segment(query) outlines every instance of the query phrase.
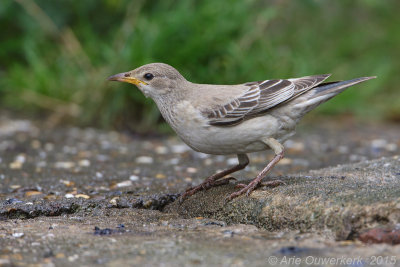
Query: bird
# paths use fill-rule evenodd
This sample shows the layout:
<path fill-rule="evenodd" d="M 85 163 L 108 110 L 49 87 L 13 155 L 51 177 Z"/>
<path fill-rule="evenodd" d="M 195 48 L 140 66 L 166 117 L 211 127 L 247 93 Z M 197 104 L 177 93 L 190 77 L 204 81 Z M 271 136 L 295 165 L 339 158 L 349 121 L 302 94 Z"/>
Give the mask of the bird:
<path fill-rule="evenodd" d="M 273 158 L 249 184 L 238 184 L 235 188 L 239 189 L 224 198 L 228 201 L 245 194 L 249 196 L 261 183 L 266 174 L 284 157 L 284 149 L 283 142 L 295 134 L 296 126 L 304 115 L 349 87 L 377 77 L 362 77 L 344 81 L 324 82 L 331 74 L 314 75 L 297 78 L 279 79 L 272 79 L 232 85 L 199 84 L 188 81 L 173 67 L 164 63 L 150 63 L 130 71 L 117 74 L 108 77 L 108 81 L 118 81 L 133 84 L 147 97 L 151 98 L 156 104 L 163 117 L 182 140 L 195 151 L 215 155 L 226 155 L 237 154 L 238 164 L 232 167 L 214 174 L 205 179 L 201 184 L 187 188 L 180 197 L 181 202 L 199 191 L 206 190 L 212 187 L 229 183 L 233 178 L 228 175 L 243 169 L 250 163 L 247 153 L 269 150 L 273 150 L 274 154 Z M 284 183 L 280 180 L 273 180 L 263 184 L 269 186 L 276 186 Z"/>

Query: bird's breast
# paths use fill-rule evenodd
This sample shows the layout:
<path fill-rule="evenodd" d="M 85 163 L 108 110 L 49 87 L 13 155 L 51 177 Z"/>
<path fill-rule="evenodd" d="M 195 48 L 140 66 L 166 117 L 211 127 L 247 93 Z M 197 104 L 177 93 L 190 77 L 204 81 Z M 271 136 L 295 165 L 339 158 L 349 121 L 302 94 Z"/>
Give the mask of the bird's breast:
<path fill-rule="evenodd" d="M 163 107 L 160 110 L 165 119 L 185 143 L 192 148 L 197 151 L 209 154 L 231 154 L 246 153 L 265 150 L 269 148 L 262 142 L 262 138 L 277 137 L 282 134 L 282 130 L 281 125 L 275 117 L 268 115 L 251 119 L 234 126 L 213 126 L 208 123 L 208 119 L 203 116 L 200 111 L 193 106 L 189 101 L 182 101 L 174 105 L 170 105 L 169 108 Z"/>

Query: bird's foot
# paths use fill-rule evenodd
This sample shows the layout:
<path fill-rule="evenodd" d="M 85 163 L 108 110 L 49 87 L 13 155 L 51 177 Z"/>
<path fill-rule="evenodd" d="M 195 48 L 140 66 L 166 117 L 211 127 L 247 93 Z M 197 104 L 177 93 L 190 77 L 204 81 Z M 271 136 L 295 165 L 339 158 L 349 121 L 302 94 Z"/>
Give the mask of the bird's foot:
<path fill-rule="evenodd" d="M 234 187 L 237 188 L 241 188 L 239 191 L 235 192 L 228 196 L 228 197 L 224 200 L 229 201 L 237 197 L 246 193 L 246 196 L 249 196 L 251 192 L 255 190 L 256 188 L 261 186 L 272 187 L 276 187 L 280 185 L 285 185 L 285 183 L 281 180 L 275 180 L 264 182 L 262 182 L 256 179 L 252 180 L 248 185 L 244 184 L 239 184 Z"/>
<path fill-rule="evenodd" d="M 224 178 L 216 180 L 206 180 L 202 183 L 194 187 L 191 187 L 187 189 L 186 190 L 181 196 L 179 201 L 181 203 L 188 197 L 193 195 L 199 191 L 211 189 L 209 188 L 213 187 L 228 184 L 230 180 L 236 180 L 236 178 L 232 177 L 227 177 L 225 178 Z"/>

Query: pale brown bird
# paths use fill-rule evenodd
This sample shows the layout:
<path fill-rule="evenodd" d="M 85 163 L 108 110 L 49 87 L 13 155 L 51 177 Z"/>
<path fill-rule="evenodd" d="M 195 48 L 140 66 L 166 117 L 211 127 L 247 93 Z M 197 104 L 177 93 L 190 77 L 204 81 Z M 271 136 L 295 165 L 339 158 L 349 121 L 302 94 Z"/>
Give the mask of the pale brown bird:
<path fill-rule="evenodd" d="M 154 63 L 145 65 L 133 70 L 111 76 L 107 80 L 126 82 L 136 85 L 146 96 L 154 100 L 164 118 L 186 144 L 197 151 L 209 154 L 219 155 L 236 154 L 238 158 L 238 165 L 210 176 L 204 182 L 197 186 L 189 188 L 181 195 L 181 200 L 201 190 L 205 190 L 215 186 L 228 183 L 232 177 L 224 178 L 228 174 L 244 169 L 249 163 L 248 153 L 270 149 L 274 150 L 275 156 L 261 172 L 248 185 L 242 184 L 237 185 L 242 188 L 226 198 L 230 200 L 245 193 L 249 195 L 261 182 L 264 177 L 283 156 L 284 150 L 282 143 L 295 133 L 295 126 L 304 115 L 322 103 L 328 100 L 351 86 L 376 77 L 364 77 L 345 81 L 322 83 L 330 76 L 329 74 L 308 76 L 299 78 L 266 80 L 235 85 L 222 85 L 200 84 L 189 82 L 174 67 L 161 63 Z M 280 180 L 267 183 L 273 185 L 279 184 Z"/>

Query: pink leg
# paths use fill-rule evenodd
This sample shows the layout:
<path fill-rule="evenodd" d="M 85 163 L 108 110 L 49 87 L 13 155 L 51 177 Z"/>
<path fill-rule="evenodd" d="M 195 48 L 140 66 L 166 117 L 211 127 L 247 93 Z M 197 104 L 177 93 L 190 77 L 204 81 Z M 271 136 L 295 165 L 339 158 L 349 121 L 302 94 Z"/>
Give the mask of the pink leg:
<path fill-rule="evenodd" d="M 229 183 L 230 179 L 231 180 L 236 178 L 230 177 L 229 177 L 222 179 L 225 176 L 232 173 L 243 169 L 249 164 L 249 160 L 246 154 L 237 154 L 239 163 L 235 166 L 231 168 L 217 173 L 209 177 L 202 183 L 197 186 L 188 188 L 180 198 L 180 202 L 182 202 L 185 198 L 194 194 L 199 191 L 204 190 L 206 190 L 212 187 L 221 185 Z"/>
<path fill-rule="evenodd" d="M 283 146 L 277 141 L 276 140 L 271 138 L 265 141 L 269 146 L 275 150 L 276 154 L 274 158 L 269 163 L 257 176 L 254 180 L 253 180 L 247 185 L 240 184 L 239 186 L 244 188 L 238 191 L 233 193 L 226 198 L 227 201 L 229 201 L 245 193 L 246 193 L 247 196 L 260 184 L 262 180 L 271 169 L 283 158 L 284 154 Z M 274 181 L 271 181 L 266 185 L 271 186 L 276 186 L 283 183 L 282 181 L 278 180 Z"/>

